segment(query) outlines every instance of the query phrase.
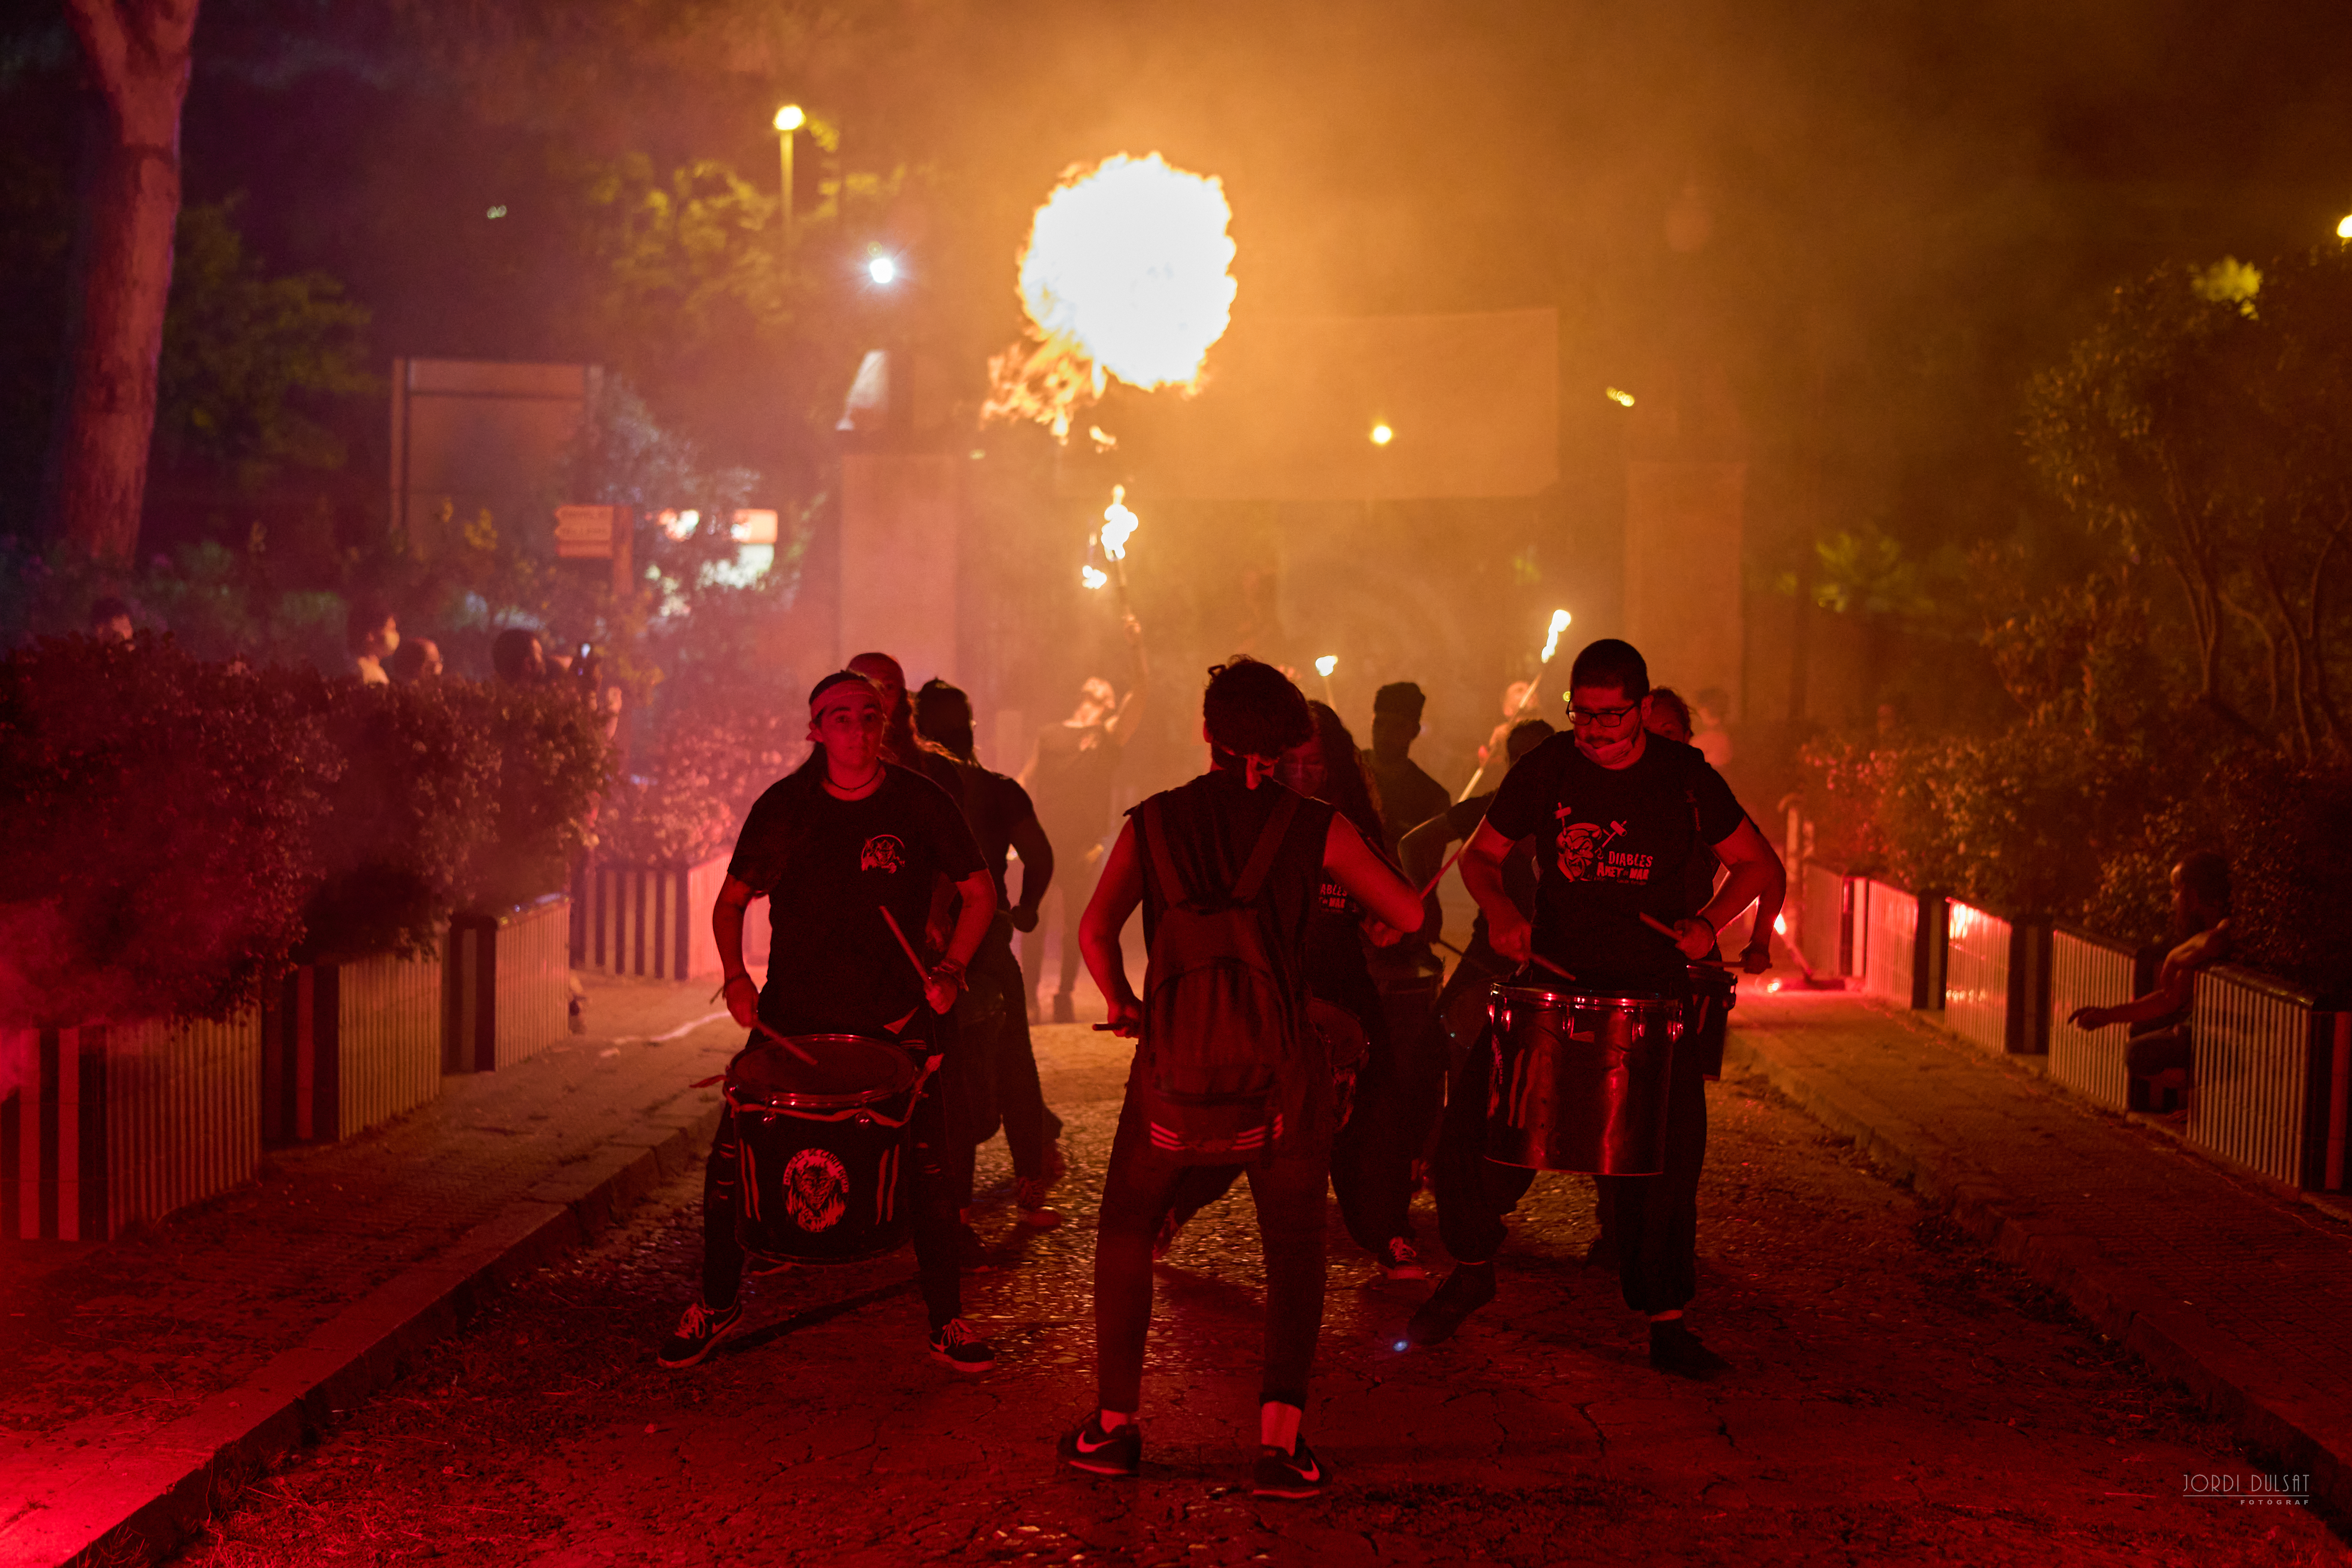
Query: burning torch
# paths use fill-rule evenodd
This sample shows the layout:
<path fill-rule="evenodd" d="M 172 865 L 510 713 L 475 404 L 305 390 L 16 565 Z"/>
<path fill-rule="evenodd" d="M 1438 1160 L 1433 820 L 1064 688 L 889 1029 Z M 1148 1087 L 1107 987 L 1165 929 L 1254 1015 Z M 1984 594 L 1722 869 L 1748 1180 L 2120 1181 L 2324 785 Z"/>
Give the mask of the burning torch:
<path fill-rule="evenodd" d="M 1507 727 L 1516 723 L 1533 703 L 1545 683 L 1546 672 L 1556 655 L 1561 635 L 1570 624 L 1572 618 L 1566 609 L 1558 609 L 1552 613 L 1536 675 L 1529 683 L 1517 706 L 1506 720 Z M 1494 758 L 1490 756 L 1475 771 L 1457 800 L 1465 800 L 1477 791 L 1488 765 Z"/>
<path fill-rule="evenodd" d="M 1327 654 L 1316 658 L 1314 667 L 1322 680 L 1326 693 L 1327 704 L 1336 711 L 1338 705 L 1334 695 L 1331 678 L 1336 669 L 1338 660 L 1336 655 Z"/>
<path fill-rule="evenodd" d="M 1124 504 L 1124 485 L 1115 486 L 1113 499 L 1103 514 L 1103 524 L 1090 543 L 1099 548 L 1102 556 L 1111 566 L 1108 574 L 1090 562 L 1081 567 L 1082 580 L 1090 591 L 1115 584 L 1123 620 L 1131 616 L 1124 563 L 1127 543 L 1140 523 L 1138 515 Z"/>

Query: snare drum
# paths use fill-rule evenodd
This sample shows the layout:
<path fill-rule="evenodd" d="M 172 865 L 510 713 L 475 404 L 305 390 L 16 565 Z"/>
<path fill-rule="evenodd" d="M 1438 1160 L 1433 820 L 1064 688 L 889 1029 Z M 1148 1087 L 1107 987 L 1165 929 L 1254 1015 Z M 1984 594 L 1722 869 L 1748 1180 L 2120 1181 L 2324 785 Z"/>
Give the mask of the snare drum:
<path fill-rule="evenodd" d="M 887 1040 L 845 1034 L 792 1036 L 792 1043 L 814 1061 L 803 1061 L 774 1040 L 756 1040 L 730 1063 L 723 1091 L 735 1117 L 740 1167 L 740 1239 L 749 1251 L 814 1264 L 847 1263 L 890 1252 L 905 1242 L 910 1227 L 906 1165 L 911 1141 L 909 1127 L 923 1077 L 906 1047 Z"/>
<path fill-rule="evenodd" d="M 1496 1163 L 1535 1169 L 1621 1176 L 1662 1173 L 1671 1061 L 1683 1030 L 1683 1004 L 1656 993 L 1607 994 L 1528 986 L 1497 985 L 1490 991 L 1489 1014 L 1495 1060 L 1486 1120 L 1486 1156 Z"/>

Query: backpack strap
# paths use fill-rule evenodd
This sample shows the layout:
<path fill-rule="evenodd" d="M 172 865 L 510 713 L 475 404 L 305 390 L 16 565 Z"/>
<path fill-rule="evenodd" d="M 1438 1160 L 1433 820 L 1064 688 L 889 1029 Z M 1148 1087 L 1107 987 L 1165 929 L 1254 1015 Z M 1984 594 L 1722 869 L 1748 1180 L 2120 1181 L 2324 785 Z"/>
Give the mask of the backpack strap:
<path fill-rule="evenodd" d="M 1164 904 L 1182 904 L 1189 896 L 1189 890 L 1181 876 L 1167 845 L 1163 815 L 1164 802 L 1162 796 L 1154 795 L 1141 804 L 1134 814 L 1139 834 L 1144 841 L 1148 856 Z"/>
<path fill-rule="evenodd" d="M 1285 789 L 1230 895 L 1235 904 L 1246 904 L 1252 901 L 1268 876 L 1296 813 L 1300 797 Z"/>

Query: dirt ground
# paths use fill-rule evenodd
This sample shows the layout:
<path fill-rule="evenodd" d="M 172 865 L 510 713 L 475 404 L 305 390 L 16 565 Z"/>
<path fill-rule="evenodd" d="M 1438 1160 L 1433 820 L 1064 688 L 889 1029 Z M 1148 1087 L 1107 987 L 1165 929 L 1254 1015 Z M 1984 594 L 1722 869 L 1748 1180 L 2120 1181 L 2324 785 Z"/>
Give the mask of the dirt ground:
<path fill-rule="evenodd" d="M 2309 1509 L 2183 1497 L 2184 1477 L 2272 1470 L 2137 1365 L 1754 1078 L 1715 1085 L 1695 1325 L 1734 1371 L 1706 1385 L 1659 1377 L 1612 1275 L 1580 1266 L 1594 1228 L 1588 1180 L 1543 1176 L 1522 1208 L 1498 1300 L 1447 1346 L 1400 1352 L 1402 1322 L 1429 1287 L 1379 1282 L 1332 1218 L 1329 1298 L 1307 1433 L 1337 1478 L 1328 1497 L 1301 1504 L 1250 1498 L 1261 1298 L 1255 1228 L 1241 1191 L 1197 1218 L 1162 1270 L 1146 1392 L 1144 1475 L 1122 1483 L 1060 1471 L 1053 1445 L 1091 1402 L 1090 1226 L 1122 1068 L 1119 1044 L 1076 1027 L 1038 1031 L 1049 1096 L 1070 1123 L 1062 1229 L 1013 1236 L 1001 1143 L 982 1153 L 994 1205 L 981 1221 L 1010 1266 L 967 1279 L 967 1312 L 998 1344 L 995 1372 L 961 1379 L 928 1360 L 907 1256 L 838 1270 L 793 1272 L 753 1286 L 746 1333 L 705 1367 L 664 1373 L 651 1353 L 693 1288 L 700 1172 L 668 1186 L 583 1255 L 509 1291 L 314 1448 L 252 1484 L 183 1560 L 213 1566 L 424 1562 L 514 1564 L 1061 1563 L 1223 1564 L 1265 1563 L 2339 1563 L 2352 1555 Z"/>

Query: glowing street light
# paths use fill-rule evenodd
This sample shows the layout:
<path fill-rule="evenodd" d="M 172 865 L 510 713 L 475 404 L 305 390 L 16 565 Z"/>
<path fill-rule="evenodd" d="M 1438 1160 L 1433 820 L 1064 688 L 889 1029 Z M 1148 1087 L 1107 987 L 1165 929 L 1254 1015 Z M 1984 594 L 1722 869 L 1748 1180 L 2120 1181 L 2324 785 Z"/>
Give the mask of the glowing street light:
<path fill-rule="evenodd" d="M 788 104 L 777 110 L 772 121 L 773 128 L 779 133 L 782 171 L 781 234 L 783 255 L 788 264 L 793 248 L 794 171 L 793 166 L 795 132 L 806 123 L 806 115 L 798 104 Z"/>
<path fill-rule="evenodd" d="M 1383 422 L 1375 423 L 1370 430 L 1369 438 L 1373 445 L 1380 447 L 1387 447 L 1394 440 L 1395 433 L 1391 425 Z"/>
<path fill-rule="evenodd" d="M 1634 406 L 1635 399 L 1633 394 L 1619 388 L 1610 387 L 1604 390 L 1606 397 L 1622 406 L 1629 408 Z"/>
<path fill-rule="evenodd" d="M 897 280 L 898 274 L 898 267 L 894 259 L 887 255 L 875 255 L 867 263 L 866 271 L 873 283 L 879 286 L 889 286 Z"/>

